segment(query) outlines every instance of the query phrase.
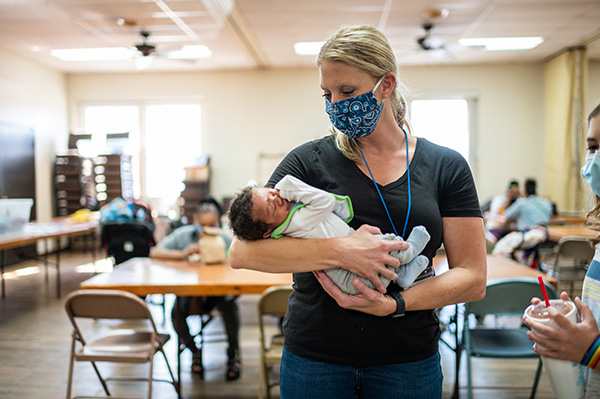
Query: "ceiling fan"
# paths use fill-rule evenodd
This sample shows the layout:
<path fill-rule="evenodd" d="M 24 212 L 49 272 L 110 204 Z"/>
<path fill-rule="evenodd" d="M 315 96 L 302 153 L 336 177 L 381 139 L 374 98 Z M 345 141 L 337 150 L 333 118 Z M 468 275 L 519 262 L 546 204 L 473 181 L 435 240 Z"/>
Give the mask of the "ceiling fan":
<path fill-rule="evenodd" d="M 420 47 L 422 49 L 426 51 L 436 50 L 444 48 L 444 41 L 442 37 L 438 35 L 432 34 L 433 24 L 429 22 L 425 22 L 422 26 L 424 30 L 424 36 L 416 38 L 417 43 Z"/>
<path fill-rule="evenodd" d="M 474 51 L 486 48 L 482 46 L 477 46 L 463 45 L 457 42 L 453 43 L 446 43 L 443 37 L 433 32 L 434 26 L 432 22 L 425 22 L 422 26 L 424 32 L 423 36 L 417 37 L 416 40 L 418 50 L 424 51 L 431 56 L 445 62 L 451 61 L 455 58 L 454 53 L 460 51 Z"/>
<path fill-rule="evenodd" d="M 156 46 L 149 42 L 150 32 L 143 29 L 140 32 L 141 38 L 141 42 L 135 45 L 136 68 L 140 70 L 146 68 L 151 64 L 153 59 L 158 57 L 172 61 L 195 63 L 197 60 L 210 57 L 213 53 L 204 45 L 196 44 L 184 45 L 175 49 L 171 49 L 171 51 L 159 52 Z"/>
<path fill-rule="evenodd" d="M 142 39 L 141 43 L 135 45 L 136 50 L 144 57 L 152 56 L 157 54 L 156 50 L 156 46 L 152 45 L 153 44 L 148 43 L 148 39 L 151 33 L 145 30 L 141 30 L 140 33 Z"/>
<path fill-rule="evenodd" d="M 432 56 L 443 61 L 449 61 L 455 58 L 454 57 L 447 47 L 442 36 L 433 33 L 434 24 L 430 22 L 426 22 L 421 26 L 424 30 L 424 35 L 416 39 L 417 44 L 421 50 L 428 52 Z"/>

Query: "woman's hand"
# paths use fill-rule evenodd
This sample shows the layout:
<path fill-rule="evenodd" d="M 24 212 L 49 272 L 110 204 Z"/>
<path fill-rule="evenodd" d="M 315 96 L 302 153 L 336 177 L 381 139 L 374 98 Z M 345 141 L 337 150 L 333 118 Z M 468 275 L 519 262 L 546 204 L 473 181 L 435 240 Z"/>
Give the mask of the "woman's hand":
<path fill-rule="evenodd" d="M 405 241 L 383 240 L 373 235 L 381 233 L 380 229 L 376 227 L 368 225 L 363 225 L 355 232 L 348 236 L 339 239 L 344 241 L 340 248 L 341 267 L 350 271 L 355 274 L 368 279 L 372 282 L 380 293 L 384 293 L 386 289 L 378 276 L 381 275 L 392 281 L 396 279 L 397 274 L 385 266 L 388 265 L 394 268 L 400 266 L 400 261 L 389 253 L 392 251 L 399 250 L 405 250 L 409 248 L 409 244 Z"/>
<path fill-rule="evenodd" d="M 353 285 L 360 293 L 355 295 L 346 294 L 329 278 L 323 270 L 313 272 L 319 282 L 325 291 L 337 302 L 339 306 L 346 309 L 350 309 L 378 316 L 386 316 L 392 313 L 396 310 L 396 302 L 389 296 L 367 286 L 360 279 L 356 278 L 353 281 Z"/>
<path fill-rule="evenodd" d="M 583 320 L 579 323 L 575 323 L 571 321 L 564 315 L 553 308 L 549 308 L 548 312 L 558 327 L 558 328 L 550 326 L 537 322 L 533 319 L 525 316 L 523 318 L 524 322 L 531 328 L 537 332 L 528 331 L 528 338 L 536 344 L 533 349 L 535 353 L 545 357 L 570 361 L 574 363 L 580 363 L 583 356 L 595 338 L 599 335 L 599 331 L 597 323 L 588 305 L 584 304 L 578 296 L 574 301 L 576 306 L 579 308 Z M 569 300 L 568 294 L 564 292 L 560 295 L 562 300 Z M 532 305 L 540 302 L 540 298 L 532 298 Z"/>

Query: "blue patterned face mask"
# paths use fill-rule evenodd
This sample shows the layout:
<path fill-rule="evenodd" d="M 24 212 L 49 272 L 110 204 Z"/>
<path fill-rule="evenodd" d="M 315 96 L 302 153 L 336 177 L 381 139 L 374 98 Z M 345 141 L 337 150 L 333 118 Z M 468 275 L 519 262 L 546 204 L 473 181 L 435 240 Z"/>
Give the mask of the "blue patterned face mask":
<path fill-rule="evenodd" d="M 600 196 L 600 156 L 599 152 L 594 152 L 596 153 L 586 155 L 586 164 L 582 167 L 581 172 L 582 176 L 586 181 L 596 195 Z"/>
<path fill-rule="evenodd" d="M 340 131 L 350 138 L 358 138 L 366 136 L 372 133 L 376 126 L 383 110 L 384 102 L 378 104 L 377 99 L 374 93 L 384 77 L 381 77 L 372 91 L 344 100 L 332 103 L 325 97 L 326 107 L 326 111 L 329 116 L 331 123 Z"/>

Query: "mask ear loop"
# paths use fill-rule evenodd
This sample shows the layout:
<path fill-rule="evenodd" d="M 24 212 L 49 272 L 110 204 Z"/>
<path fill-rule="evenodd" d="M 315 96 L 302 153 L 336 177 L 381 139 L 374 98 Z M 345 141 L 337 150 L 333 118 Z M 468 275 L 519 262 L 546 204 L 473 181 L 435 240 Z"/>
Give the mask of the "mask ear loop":
<path fill-rule="evenodd" d="M 408 204 L 406 217 L 402 235 L 402 238 L 405 239 L 406 230 L 411 208 L 411 198 L 410 181 L 409 156 L 408 141 L 407 132 L 400 126 L 405 135 L 406 145 L 407 174 L 408 188 Z M 373 182 L 376 190 L 381 200 L 389 220 L 392 226 L 394 232 L 397 236 L 399 235 L 393 222 L 384 199 L 380 191 L 372 173 L 370 169 L 358 142 L 356 142 L 358 149 L 370 175 Z"/>

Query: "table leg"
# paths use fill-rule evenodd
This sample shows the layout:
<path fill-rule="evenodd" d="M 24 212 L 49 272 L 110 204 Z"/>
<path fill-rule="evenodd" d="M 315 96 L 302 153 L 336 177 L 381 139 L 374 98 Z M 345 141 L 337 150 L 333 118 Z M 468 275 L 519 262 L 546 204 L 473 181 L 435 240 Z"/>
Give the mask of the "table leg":
<path fill-rule="evenodd" d="M 44 255 L 43 260 L 45 272 L 45 282 L 47 286 L 49 282 L 48 271 L 48 264 L 49 266 L 48 259 L 48 240 L 46 239 L 44 239 Z"/>
<path fill-rule="evenodd" d="M 91 236 L 91 247 L 92 257 L 92 261 L 95 265 L 96 257 L 96 233 L 94 232 L 92 232 L 90 238 Z"/>
<path fill-rule="evenodd" d="M 459 315 L 459 307 L 460 306 L 456 305 L 455 310 L 455 350 L 455 378 L 453 390 L 452 399 L 459 399 L 459 383 L 460 365 L 463 346 L 461 341 L 459 328 L 460 324 Z"/>
<path fill-rule="evenodd" d="M 177 360 L 177 377 L 179 385 L 179 394 L 178 399 L 182 398 L 181 370 L 181 352 L 182 341 L 178 333 L 176 328 L 174 328 L 174 331 L 177 344 L 176 348 Z M 172 321 L 173 326 L 178 325 L 180 315 L 179 311 L 171 313 L 176 313 L 172 317 L 176 318 Z M 177 309 L 179 309 L 178 298 L 176 296 L 175 301 L 173 306 Z M 164 320 L 166 325 L 166 317 L 162 320 Z M 163 295 L 163 302 L 165 299 Z"/>
<path fill-rule="evenodd" d="M 56 278 L 56 282 L 57 298 L 60 298 L 61 294 L 60 273 L 60 249 L 61 251 L 60 244 L 60 238 L 57 239 L 56 258 L 56 271 L 57 273 Z"/>
<path fill-rule="evenodd" d="M 4 277 L 5 257 L 5 251 L 0 251 L 0 270 L 1 278 L 2 293 L 1 295 L 3 300 L 5 297 L 5 282 Z"/>

